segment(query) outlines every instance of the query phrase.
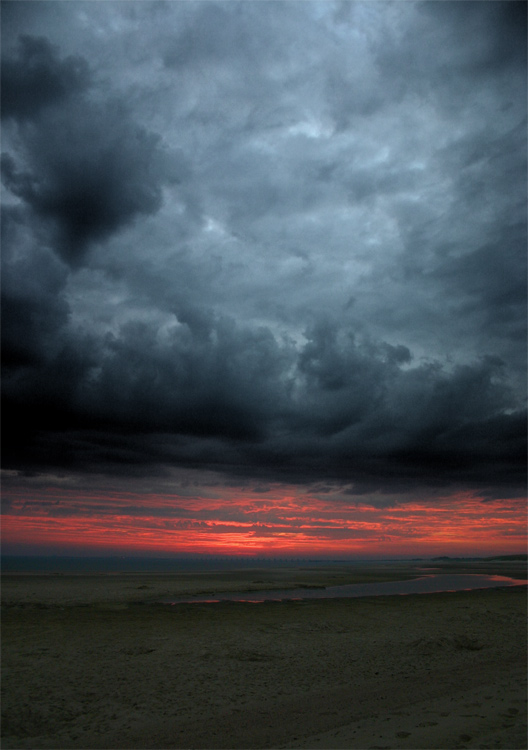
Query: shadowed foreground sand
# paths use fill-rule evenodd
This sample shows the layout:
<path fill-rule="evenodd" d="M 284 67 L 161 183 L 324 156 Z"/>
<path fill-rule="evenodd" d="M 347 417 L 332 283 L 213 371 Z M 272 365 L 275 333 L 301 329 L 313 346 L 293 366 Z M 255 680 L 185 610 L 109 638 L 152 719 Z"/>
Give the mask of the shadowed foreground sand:
<path fill-rule="evenodd" d="M 341 570 L 311 572 L 261 570 L 213 577 L 133 575 L 99 576 L 5 576 L 3 581 L 2 748 L 414 748 L 444 750 L 451 748 L 526 748 L 526 587 L 440 594 L 278 603 L 162 606 L 155 602 L 173 594 L 203 591 L 267 587 L 281 583 L 341 583 L 355 579 Z"/>

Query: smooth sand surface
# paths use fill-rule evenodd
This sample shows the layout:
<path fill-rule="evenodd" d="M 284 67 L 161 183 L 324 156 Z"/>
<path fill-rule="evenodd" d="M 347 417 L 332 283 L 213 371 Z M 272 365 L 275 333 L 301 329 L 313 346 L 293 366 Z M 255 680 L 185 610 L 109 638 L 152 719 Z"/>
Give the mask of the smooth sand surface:
<path fill-rule="evenodd" d="M 180 594 L 317 584 L 333 584 L 413 574 L 412 570 L 336 570 L 265 570 L 213 575 L 154 575 L 4 576 L 2 590 L 2 748 L 25 748 L 342 748 L 501 748 L 524 750 L 527 746 L 526 713 L 526 587 L 421 595 L 256 604 L 231 603 L 166 606 L 156 602 Z"/>

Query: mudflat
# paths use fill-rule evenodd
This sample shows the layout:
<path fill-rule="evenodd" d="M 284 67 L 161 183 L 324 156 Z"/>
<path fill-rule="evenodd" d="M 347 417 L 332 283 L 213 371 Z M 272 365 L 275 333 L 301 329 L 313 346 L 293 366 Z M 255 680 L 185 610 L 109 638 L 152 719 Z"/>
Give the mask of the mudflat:
<path fill-rule="evenodd" d="M 306 748 L 406 748 L 444 750 L 451 748 L 526 748 L 527 599 L 525 586 L 437 594 L 259 603 L 159 604 L 182 595 L 358 582 L 417 576 L 411 568 L 350 569 L 338 567 L 319 570 L 304 568 L 249 570 L 215 574 L 4 575 L 2 589 L 2 748 L 12 748 Z M 516 574 L 501 567 L 502 575 Z"/>

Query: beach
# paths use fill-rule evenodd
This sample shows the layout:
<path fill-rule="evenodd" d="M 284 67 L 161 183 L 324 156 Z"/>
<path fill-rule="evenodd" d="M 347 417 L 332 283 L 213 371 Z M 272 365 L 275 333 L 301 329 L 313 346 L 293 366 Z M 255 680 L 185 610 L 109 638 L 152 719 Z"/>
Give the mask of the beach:
<path fill-rule="evenodd" d="M 416 576 L 416 571 L 403 565 L 394 567 L 243 570 L 218 574 L 4 575 L 2 585 L 2 748 L 403 748 L 447 750 L 451 748 L 526 748 L 526 586 L 446 593 L 261 603 L 162 604 L 181 595 L 212 596 L 217 592 L 318 586 Z M 499 574 L 525 577 L 520 568 L 501 566 Z"/>

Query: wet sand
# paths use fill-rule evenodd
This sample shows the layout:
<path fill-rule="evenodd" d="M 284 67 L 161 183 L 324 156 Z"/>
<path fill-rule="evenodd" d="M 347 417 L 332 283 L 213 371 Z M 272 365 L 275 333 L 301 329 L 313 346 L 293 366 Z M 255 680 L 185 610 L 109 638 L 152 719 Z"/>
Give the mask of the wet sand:
<path fill-rule="evenodd" d="M 220 591 L 337 584 L 417 575 L 416 571 L 401 566 L 389 568 L 305 570 L 251 570 L 213 575 L 4 575 L 2 591 L 2 748 L 21 748 L 405 748 L 445 750 L 449 748 L 526 748 L 526 587 L 435 594 L 255 604 L 229 603 L 168 606 L 157 603 L 172 596 Z M 502 567 L 496 573 L 524 577 L 518 569 Z"/>

